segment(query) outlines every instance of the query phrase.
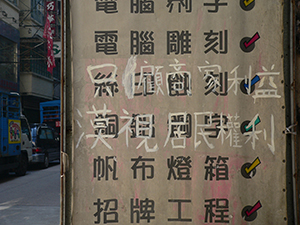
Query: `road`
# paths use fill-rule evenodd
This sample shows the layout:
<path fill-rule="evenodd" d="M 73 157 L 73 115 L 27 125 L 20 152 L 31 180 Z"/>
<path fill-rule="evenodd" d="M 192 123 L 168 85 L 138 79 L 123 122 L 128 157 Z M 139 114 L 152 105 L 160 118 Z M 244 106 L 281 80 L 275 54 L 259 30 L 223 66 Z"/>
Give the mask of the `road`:
<path fill-rule="evenodd" d="M 12 174 L 5 177 L 0 177 L 0 225 L 59 225 L 60 207 L 60 167 L 59 163 L 50 164 L 50 167 L 46 169 L 41 169 L 37 167 L 31 167 L 25 176 L 19 177 Z"/>

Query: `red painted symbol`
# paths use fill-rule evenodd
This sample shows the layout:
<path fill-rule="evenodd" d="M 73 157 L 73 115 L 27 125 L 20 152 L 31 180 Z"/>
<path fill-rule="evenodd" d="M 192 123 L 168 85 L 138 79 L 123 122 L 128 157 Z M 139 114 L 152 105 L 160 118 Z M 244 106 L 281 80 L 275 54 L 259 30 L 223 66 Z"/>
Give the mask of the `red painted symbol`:
<path fill-rule="evenodd" d="M 246 210 L 245 212 L 248 217 L 255 213 L 255 212 L 263 206 L 261 204 L 259 200 L 255 205 L 256 206 L 254 206 L 249 210 L 251 211 Z"/>
<path fill-rule="evenodd" d="M 256 33 L 249 41 L 245 41 L 244 44 L 245 47 L 247 48 L 256 42 L 260 37 L 258 32 L 256 32 Z"/>

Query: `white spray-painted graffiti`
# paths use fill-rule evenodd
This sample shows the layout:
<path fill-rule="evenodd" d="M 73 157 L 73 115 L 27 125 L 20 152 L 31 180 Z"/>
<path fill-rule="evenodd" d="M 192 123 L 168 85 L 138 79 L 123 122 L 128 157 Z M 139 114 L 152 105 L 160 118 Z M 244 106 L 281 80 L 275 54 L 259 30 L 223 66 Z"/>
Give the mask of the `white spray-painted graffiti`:
<path fill-rule="evenodd" d="M 267 145 L 272 154 L 275 154 L 274 129 L 274 115 L 271 113 L 270 127 L 261 128 L 261 119 L 258 113 L 250 120 L 245 120 L 241 122 L 240 117 L 237 113 L 233 116 L 233 114 L 216 113 L 210 111 L 208 112 L 194 112 L 194 122 L 191 114 L 186 112 L 170 113 L 166 119 L 166 132 L 167 134 L 163 148 L 166 147 L 171 139 L 171 145 L 173 149 L 184 149 L 186 146 L 186 140 L 194 136 L 194 147 L 195 151 L 203 142 L 211 149 L 215 149 L 215 145 L 210 142 L 218 140 L 221 141 L 221 145 L 227 144 L 233 148 L 241 148 L 250 143 L 253 150 L 256 150 L 256 144 L 260 139 L 259 135 L 263 135 L 265 141 L 270 141 Z M 90 119 L 90 123 L 95 133 L 86 135 L 87 139 L 91 138 L 95 139 L 91 147 L 92 149 L 96 147 L 99 140 L 109 149 L 113 150 L 112 146 L 104 139 L 114 139 L 119 137 L 124 132 L 126 136 L 126 146 L 129 147 L 129 139 L 138 138 L 143 140 L 137 145 L 136 149 L 141 148 L 143 144 L 146 152 L 155 152 L 159 150 L 158 143 L 151 148 L 148 144 L 149 139 L 156 139 L 154 119 L 155 115 L 151 114 L 130 114 L 126 109 L 121 109 L 125 115 L 119 116 L 107 108 L 105 103 L 103 109 L 98 111 L 93 105 L 91 111 L 87 111 L 87 115 L 93 115 L 94 120 Z M 127 121 L 123 127 L 119 129 L 119 118 Z M 79 148 L 79 143 L 85 134 L 82 132 L 75 148 Z M 78 127 L 82 127 L 77 119 Z M 78 109 L 78 115 L 81 115 Z M 194 128 L 194 134 L 191 133 Z"/>
<path fill-rule="evenodd" d="M 165 72 L 165 83 L 164 85 L 163 70 L 167 68 L 164 66 L 149 65 L 148 61 L 143 61 L 143 65 L 139 66 L 139 71 L 137 71 L 137 56 L 131 56 L 128 60 L 124 71 L 122 75 L 122 84 L 124 88 L 124 93 L 128 99 L 132 99 L 136 97 L 156 95 L 160 94 L 165 96 L 165 89 L 168 96 L 172 97 L 187 96 L 192 96 L 192 74 L 187 70 L 182 70 L 187 64 L 181 63 L 176 59 L 174 64 L 169 64 L 168 67 L 174 68 L 175 72 Z M 221 66 L 216 64 L 211 64 L 205 60 L 206 65 L 202 66 L 197 66 L 199 73 L 203 75 L 204 89 L 204 96 L 212 94 L 216 96 L 227 96 L 231 90 L 236 96 L 239 89 L 242 94 L 250 96 L 254 99 L 254 103 L 259 99 L 282 98 L 278 93 L 277 84 L 280 72 L 273 72 L 275 65 L 272 65 L 269 72 L 263 65 L 261 72 L 253 72 L 252 66 L 250 65 L 246 75 L 243 77 L 238 77 L 240 66 L 236 66 L 229 72 L 223 71 Z M 113 97 L 119 92 L 117 74 L 118 67 L 113 64 L 102 64 L 95 66 L 88 66 L 87 71 L 90 78 L 95 87 L 94 97 L 105 97 L 103 96 Z M 270 81 L 266 85 L 266 79 Z M 269 84 L 268 89 L 266 86 Z"/>

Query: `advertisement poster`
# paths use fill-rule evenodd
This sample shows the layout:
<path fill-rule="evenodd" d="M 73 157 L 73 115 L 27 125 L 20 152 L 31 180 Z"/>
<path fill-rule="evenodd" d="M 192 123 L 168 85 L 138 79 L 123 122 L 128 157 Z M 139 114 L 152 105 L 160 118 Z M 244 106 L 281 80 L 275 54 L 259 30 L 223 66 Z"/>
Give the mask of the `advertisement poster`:
<path fill-rule="evenodd" d="M 12 144 L 21 143 L 21 131 L 20 120 L 8 120 L 9 126 L 8 125 L 9 133 L 8 131 L 9 135 L 9 144 Z"/>

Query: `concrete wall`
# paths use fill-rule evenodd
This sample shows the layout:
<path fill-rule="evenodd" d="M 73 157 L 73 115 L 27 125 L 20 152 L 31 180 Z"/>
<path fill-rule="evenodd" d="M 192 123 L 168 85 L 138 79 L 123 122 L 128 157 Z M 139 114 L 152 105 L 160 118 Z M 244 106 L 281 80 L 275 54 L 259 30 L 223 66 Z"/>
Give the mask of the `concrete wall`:
<path fill-rule="evenodd" d="M 17 29 L 19 28 L 19 11 L 20 11 L 18 7 L 17 7 L 13 4 L 8 1 L 4 0 L 0 0 L 0 19 L 4 21 L 10 25 Z M 7 15 L 6 18 L 1 11 L 5 11 Z M 13 19 L 14 17 L 15 21 Z"/>
<path fill-rule="evenodd" d="M 31 73 L 21 73 L 20 80 L 20 91 L 21 95 L 30 95 L 47 99 L 52 100 L 54 90 L 53 87 L 53 82 L 51 79 Z"/>

